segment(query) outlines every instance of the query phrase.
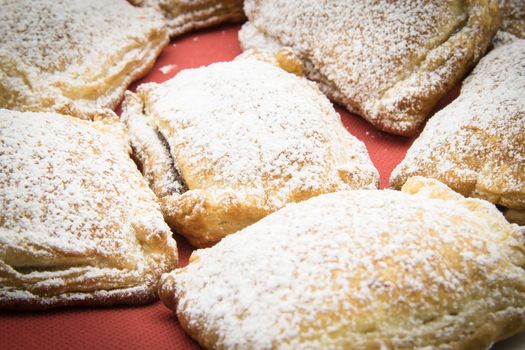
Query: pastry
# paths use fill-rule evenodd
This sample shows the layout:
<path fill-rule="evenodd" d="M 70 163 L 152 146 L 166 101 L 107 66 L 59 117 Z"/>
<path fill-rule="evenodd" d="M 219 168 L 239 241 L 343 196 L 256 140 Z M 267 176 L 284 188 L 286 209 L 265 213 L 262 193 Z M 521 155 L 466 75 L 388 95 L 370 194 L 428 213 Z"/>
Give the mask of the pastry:
<path fill-rule="evenodd" d="M 501 30 L 512 34 L 520 38 L 525 39 L 525 1 L 521 0 L 499 0 L 500 10 L 502 19 Z"/>
<path fill-rule="evenodd" d="M 157 286 L 161 273 L 170 271 L 177 266 L 177 247 L 163 218 L 155 196 L 129 156 L 130 148 L 121 123 L 111 114 L 94 116 L 98 121 L 92 122 L 54 113 L 36 112 L 20 112 L 0 109 L 0 230 L 0 308 L 21 309 L 41 309 L 69 305 L 106 305 L 120 303 L 144 303 L 157 299 Z"/>
<path fill-rule="evenodd" d="M 435 180 L 412 177 L 401 191 L 345 191 L 322 195 L 300 203 L 290 205 L 208 249 L 194 251 L 187 266 L 162 275 L 160 297 L 164 304 L 175 311 L 183 328 L 204 347 L 210 349 L 384 349 L 488 349 L 493 342 L 525 330 L 525 239 L 517 225 L 509 224 L 492 204 L 478 199 L 466 199 Z"/>
<path fill-rule="evenodd" d="M 197 247 L 212 245 L 225 236 L 250 224 L 290 202 L 297 202 L 322 193 L 345 189 L 377 187 L 379 178 L 364 145 L 345 130 L 337 113 L 313 83 L 257 58 L 262 55 L 255 53 L 230 62 L 213 64 L 203 68 L 186 70 L 162 84 L 149 83 L 139 86 L 136 94 L 128 93 L 123 104 L 123 118 L 127 123 L 136 157 L 142 165 L 143 172 L 162 203 L 164 215 L 168 223 Z M 293 56 L 280 55 L 274 62 L 295 71 Z"/>
<path fill-rule="evenodd" d="M 245 19 L 242 0 L 128 0 L 133 4 L 137 6 L 154 8 L 164 16 L 171 38 L 196 29 L 204 28 L 226 22 L 240 22 Z"/>
<path fill-rule="evenodd" d="M 145 74 L 152 66 L 156 58 L 168 41 L 168 34 L 160 16 L 150 9 L 136 9 L 124 0 L 92 0 L 88 1 L 74 0 L 0 0 L 0 89 L 0 107 L 21 111 L 48 111 L 71 115 L 90 120 L 100 108 L 114 109 L 120 101 L 128 85 Z"/>
<path fill-rule="evenodd" d="M 522 211 L 521 218 L 525 213 L 525 100 L 525 40 L 518 39 L 510 44 L 497 47 L 483 58 L 473 72 L 464 82 L 459 97 L 446 107 L 434 115 L 421 134 L 408 151 L 406 157 L 392 172 L 390 182 L 392 187 L 400 188 L 406 179 L 414 175 L 420 175 L 438 179 L 465 196 L 482 198 L 512 210 L 513 220 L 525 224 L 525 220 L 520 221 L 517 211 Z"/>
<path fill-rule="evenodd" d="M 312 0 L 246 0 L 245 11 L 249 20 L 240 31 L 239 38 L 244 49 L 257 48 L 274 49 L 283 46 L 290 46 L 305 62 L 306 72 L 309 78 L 319 82 L 321 89 L 333 100 L 345 106 L 351 111 L 359 114 L 379 129 L 399 135 L 413 135 L 423 123 L 434 105 L 483 55 L 499 25 L 498 2 L 494 0 L 470 1 L 446 1 L 402 0 L 398 1 Z"/>

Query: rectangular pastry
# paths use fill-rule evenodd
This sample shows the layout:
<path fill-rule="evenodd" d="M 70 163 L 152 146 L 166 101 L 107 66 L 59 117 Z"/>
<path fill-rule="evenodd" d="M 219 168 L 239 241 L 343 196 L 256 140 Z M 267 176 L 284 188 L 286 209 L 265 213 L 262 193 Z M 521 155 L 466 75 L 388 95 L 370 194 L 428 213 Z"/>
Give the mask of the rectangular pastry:
<path fill-rule="evenodd" d="M 162 84 L 144 84 L 139 87 L 136 94 L 128 94 L 123 105 L 123 117 L 128 126 L 136 156 L 142 164 L 144 173 L 160 199 L 168 223 L 197 247 L 212 245 L 225 236 L 251 224 L 288 203 L 300 201 L 322 193 L 355 188 L 377 188 L 378 175 L 363 144 L 346 131 L 332 105 L 313 83 L 262 60 L 273 61 L 293 71 L 298 69 L 292 57 L 283 52 L 275 58 L 256 53 L 231 62 L 218 63 L 205 67 L 184 71 Z"/>
<path fill-rule="evenodd" d="M 153 10 L 135 8 L 124 0 L 38 0 L 0 0 L 0 107 L 21 111 L 51 111 L 89 119 L 101 108 L 114 109 L 120 101 L 128 85 L 145 74 L 152 66 L 168 40 L 168 34 L 161 18 Z"/>
<path fill-rule="evenodd" d="M 97 121 L 92 122 L 54 113 L 19 112 L 0 109 L 0 308 L 25 309 L 40 309 L 70 305 L 99 305 L 143 303 L 155 300 L 159 276 L 177 266 L 178 256 L 176 244 L 164 220 L 155 196 L 129 156 L 131 150 L 122 124 L 111 116 L 96 115 Z"/>

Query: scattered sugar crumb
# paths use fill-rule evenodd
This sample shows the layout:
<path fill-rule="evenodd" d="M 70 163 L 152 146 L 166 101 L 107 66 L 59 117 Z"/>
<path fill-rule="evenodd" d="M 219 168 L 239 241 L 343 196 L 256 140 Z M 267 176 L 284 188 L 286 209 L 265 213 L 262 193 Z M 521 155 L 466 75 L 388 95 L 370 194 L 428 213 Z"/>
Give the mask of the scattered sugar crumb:
<path fill-rule="evenodd" d="M 176 69 L 177 67 L 177 65 L 175 64 L 169 64 L 164 66 L 163 66 L 159 68 L 159 71 L 163 74 L 165 75 L 170 73 Z"/>

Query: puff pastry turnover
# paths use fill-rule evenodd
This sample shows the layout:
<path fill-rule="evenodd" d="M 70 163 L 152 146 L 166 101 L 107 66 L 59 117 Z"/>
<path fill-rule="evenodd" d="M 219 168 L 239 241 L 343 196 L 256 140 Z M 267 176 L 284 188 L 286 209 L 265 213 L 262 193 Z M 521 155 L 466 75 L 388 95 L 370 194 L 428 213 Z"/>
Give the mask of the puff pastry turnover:
<path fill-rule="evenodd" d="M 214 349 L 487 349 L 492 343 L 525 329 L 525 262 L 524 237 L 517 225 L 509 224 L 492 204 L 478 199 L 466 199 L 435 180 L 413 178 L 407 182 L 402 192 L 359 190 L 325 194 L 297 204 L 292 204 L 227 238 L 212 248 L 193 252 L 187 267 L 174 270 L 161 278 L 160 298 L 170 308 L 175 310 L 183 328 L 204 347 Z"/>
<path fill-rule="evenodd" d="M 413 135 L 424 121 L 433 106 L 483 55 L 499 25 L 498 2 L 494 0 L 470 1 L 445 1 L 403 0 L 397 1 L 299 0 L 245 0 L 245 11 L 249 21 L 243 27 L 239 35 L 243 49 L 262 47 L 270 49 L 290 45 L 305 61 L 306 72 L 309 78 L 318 81 L 322 90 L 333 100 L 344 105 L 351 111 L 358 113 L 381 130 L 402 135 Z"/>
<path fill-rule="evenodd" d="M 129 0 L 132 4 L 143 7 L 153 7 L 163 15 L 169 29 L 170 36 L 173 37 L 185 33 L 194 29 L 204 28 L 225 22 L 240 22 L 244 20 L 245 16 L 243 10 L 243 0 Z"/>
<path fill-rule="evenodd" d="M 484 57 L 469 77 L 465 80 L 458 98 L 438 113 L 430 120 L 422 133 L 408 151 L 406 157 L 393 171 L 390 182 L 393 187 L 400 188 L 409 176 L 418 175 L 436 178 L 466 196 L 479 197 L 511 209 L 513 220 L 525 224 L 525 40 L 518 39 L 512 43 L 498 47 Z"/>
<path fill-rule="evenodd" d="M 209 246 L 224 237 L 258 220 L 289 202 L 297 202 L 322 193 L 355 188 L 377 188 L 378 174 L 371 162 L 364 145 L 345 130 L 337 113 L 313 83 L 266 62 L 261 61 L 253 55 L 231 62 L 214 64 L 207 67 L 184 71 L 163 84 L 146 84 L 139 87 L 136 94 L 127 94 L 123 107 L 123 117 L 127 122 L 136 156 L 143 165 L 143 172 L 163 204 L 164 215 L 170 225 L 187 238 L 195 246 Z M 291 68 L 290 61 L 283 60 Z"/>
<path fill-rule="evenodd" d="M 113 109 L 119 102 L 129 84 L 146 73 L 152 66 L 157 56 L 168 41 L 168 34 L 160 16 L 150 9 L 135 8 L 124 0 L 92 0 L 88 1 L 76 0 L 0 0 L 0 107 L 22 111 L 52 111 L 87 119 L 91 118 L 99 108 Z"/>
<path fill-rule="evenodd" d="M 525 39 L 525 1 L 521 0 L 499 0 L 500 10 L 502 19 L 501 30 L 508 32 L 520 38 Z"/>
<path fill-rule="evenodd" d="M 53 113 L 16 112 L 0 109 L 0 229 L 0 308 L 41 309 L 66 305 L 103 305 L 119 303 L 141 303 L 154 300 L 160 275 L 176 267 L 178 258 L 176 244 L 163 218 L 155 196 L 129 156 L 130 148 L 120 123 L 108 117 L 92 122 Z"/>

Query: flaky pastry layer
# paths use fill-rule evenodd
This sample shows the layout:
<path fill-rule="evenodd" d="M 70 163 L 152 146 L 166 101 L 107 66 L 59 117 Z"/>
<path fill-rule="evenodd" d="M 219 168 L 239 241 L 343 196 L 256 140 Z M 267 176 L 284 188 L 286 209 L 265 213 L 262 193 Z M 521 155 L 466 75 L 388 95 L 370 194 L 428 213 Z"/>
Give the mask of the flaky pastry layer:
<path fill-rule="evenodd" d="M 53 113 L 18 112 L 0 109 L 0 240 L 0 308 L 25 309 L 42 309 L 67 305 L 104 305 L 122 303 L 143 303 L 157 299 L 156 291 L 160 274 L 176 267 L 178 259 L 177 247 L 165 222 L 155 196 L 129 156 L 130 150 L 123 126 L 113 114 L 96 115 L 93 122 Z"/>
<path fill-rule="evenodd" d="M 143 7 L 152 7 L 162 14 L 168 27 L 169 31 L 170 37 L 174 37 L 196 29 L 206 28 L 215 25 L 226 22 L 241 22 L 246 19 L 243 10 L 243 0 L 140 0 L 129 0 L 132 4 Z"/>
<path fill-rule="evenodd" d="M 401 191 L 346 191 L 322 195 L 300 203 L 289 205 L 239 232 L 224 239 L 212 248 L 197 250 L 191 256 L 189 265 L 162 276 L 160 292 L 161 300 L 176 313 L 183 328 L 206 349 L 437 349 L 441 350 L 488 349 L 494 342 L 525 330 L 525 238 L 517 225 L 509 224 L 492 204 L 478 199 L 466 199 L 435 180 L 412 177 Z"/>

